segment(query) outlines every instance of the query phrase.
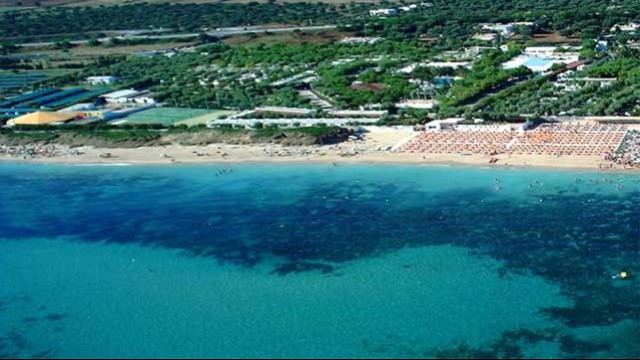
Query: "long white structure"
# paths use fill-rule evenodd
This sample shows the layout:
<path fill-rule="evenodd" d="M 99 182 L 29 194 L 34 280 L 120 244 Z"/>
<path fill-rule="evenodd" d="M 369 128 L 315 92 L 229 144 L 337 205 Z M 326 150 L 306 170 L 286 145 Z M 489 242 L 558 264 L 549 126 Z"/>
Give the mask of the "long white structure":
<path fill-rule="evenodd" d="M 379 118 L 388 114 L 388 110 L 333 110 L 328 112 L 329 114 L 336 117 L 348 117 L 361 116 L 375 118 Z"/>
<path fill-rule="evenodd" d="M 269 106 L 265 106 L 263 107 L 257 107 L 253 110 L 258 113 L 268 113 L 281 114 L 301 116 L 302 115 L 309 115 L 313 114 L 318 111 L 314 109 L 298 108 L 287 107 Z"/>
<path fill-rule="evenodd" d="M 395 106 L 399 108 L 421 109 L 425 110 L 432 109 L 438 105 L 440 102 L 434 99 L 429 99 L 423 100 L 417 99 L 415 100 L 406 100 L 396 103 Z"/>
<path fill-rule="evenodd" d="M 381 119 L 377 118 L 289 118 L 277 119 L 222 119 L 214 120 L 208 123 L 208 127 L 215 127 L 221 125 L 228 125 L 249 127 L 253 127 L 256 123 L 260 123 L 264 125 L 268 125 L 291 126 L 298 125 L 302 127 L 316 126 L 320 124 L 325 124 L 331 126 L 343 126 L 356 123 L 361 124 L 375 124 Z"/>
<path fill-rule="evenodd" d="M 611 32 L 614 32 L 618 30 L 622 32 L 635 32 L 639 30 L 640 30 L 640 23 L 632 23 L 634 22 L 627 24 L 618 24 L 612 27 Z"/>

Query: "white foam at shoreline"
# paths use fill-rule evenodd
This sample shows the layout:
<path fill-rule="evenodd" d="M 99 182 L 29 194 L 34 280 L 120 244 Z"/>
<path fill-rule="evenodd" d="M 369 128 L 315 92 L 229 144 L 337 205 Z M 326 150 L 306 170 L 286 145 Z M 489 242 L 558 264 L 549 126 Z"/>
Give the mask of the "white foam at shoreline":
<path fill-rule="evenodd" d="M 66 164 L 67 166 L 82 167 L 117 167 L 128 166 L 132 166 L 135 164 L 129 163 L 84 163 L 82 164 Z"/>

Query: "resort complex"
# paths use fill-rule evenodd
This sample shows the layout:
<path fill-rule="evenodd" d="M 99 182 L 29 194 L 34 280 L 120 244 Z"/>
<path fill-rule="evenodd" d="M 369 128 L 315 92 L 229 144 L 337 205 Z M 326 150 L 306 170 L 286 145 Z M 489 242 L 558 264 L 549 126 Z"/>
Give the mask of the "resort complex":
<path fill-rule="evenodd" d="M 543 16 L 535 19 L 517 9 L 499 21 L 479 3 L 471 5 L 465 0 L 455 0 L 451 3 L 411 2 L 397 6 L 356 3 L 342 6 L 320 3 L 306 6 L 295 4 L 224 5 L 214 4 L 159 6 L 155 4 L 77 8 L 51 7 L 47 13 L 28 8 L 0 13 L 13 28 L 0 27 L 0 35 L 19 39 L 5 44 L 0 59 L 0 136 L 6 138 L 3 152 L 13 158 L 31 154 L 72 154 L 71 148 L 186 146 L 309 146 L 305 151 L 266 151 L 271 154 L 303 153 L 321 160 L 333 155 L 353 161 L 371 155 L 382 159 L 466 162 L 465 156 L 486 157 L 485 164 L 514 164 L 503 158 L 539 158 L 531 163 L 573 163 L 601 168 L 632 169 L 640 167 L 637 151 L 637 132 L 640 125 L 640 84 L 636 70 L 640 67 L 640 35 L 635 12 L 616 7 L 606 8 L 606 21 L 593 25 L 565 10 L 560 10 L 571 22 L 548 22 L 544 5 L 531 5 Z M 55 23 L 56 18 L 75 19 L 83 26 L 65 31 L 78 34 L 64 41 L 42 25 Z M 82 18 L 110 18 L 115 29 L 93 36 L 99 23 L 87 24 Z M 246 25 L 240 10 L 251 13 L 257 24 Z M 433 26 L 445 17 L 460 25 Z M 40 151 L 52 145 L 66 147 L 56 151 Z M 151 14 L 165 19 L 163 24 L 155 24 Z M 454 9 L 468 7 L 469 17 Z M 137 23 L 142 30 L 126 27 Z M 212 15 L 226 12 L 229 18 Z"/>
<path fill-rule="evenodd" d="M 579 40 L 564 36 L 542 41 L 535 38 L 535 32 L 553 31 L 533 22 L 514 21 L 510 23 L 481 23 L 468 25 L 474 36 L 459 38 L 460 43 L 447 51 L 432 44 L 433 40 L 417 43 L 395 40 L 388 36 L 367 36 L 340 28 L 308 27 L 306 32 L 290 25 L 276 29 L 290 37 L 327 37 L 317 44 L 301 43 L 295 46 L 265 45 L 272 27 L 216 28 L 219 38 L 179 36 L 179 44 L 132 32 L 112 38 L 109 52 L 120 49 L 126 54 L 106 55 L 104 42 L 70 44 L 83 55 L 61 51 L 59 67 L 82 60 L 82 70 L 50 74 L 22 69 L 50 56 L 38 52 L 56 45 L 24 43 L 5 59 L 21 75 L 0 73 L 0 80 L 19 85 L 3 87 L 0 94 L 1 135 L 7 139 L 1 151 L 10 158 L 78 158 L 89 148 L 98 155 L 114 153 L 106 148 L 138 148 L 174 145 L 217 147 L 233 144 L 239 146 L 308 146 L 306 150 L 249 151 L 235 155 L 243 159 L 265 160 L 265 153 L 300 159 L 365 161 L 468 162 L 467 156 L 475 156 L 473 161 L 501 165 L 543 164 L 623 170 L 640 168 L 637 140 L 640 123 L 640 101 L 635 72 L 640 63 L 634 55 L 634 42 L 619 40 L 611 33 Z M 404 10 L 372 9 L 367 21 L 395 22 L 439 9 L 436 3 L 411 6 Z M 128 54 L 127 41 L 156 50 Z M 157 156 L 174 162 L 191 161 L 159 150 Z M 227 162 L 233 158 L 228 150 L 217 149 Z M 211 148 L 193 149 L 194 154 L 209 153 Z M 98 161 L 113 161 L 113 157 L 99 156 Z M 246 41 L 257 45 L 239 45 L 235 41 Z M 356 137 L 361 143 L 347 141 Z M 70 151 L 80 145 L 82 151 Z"/>

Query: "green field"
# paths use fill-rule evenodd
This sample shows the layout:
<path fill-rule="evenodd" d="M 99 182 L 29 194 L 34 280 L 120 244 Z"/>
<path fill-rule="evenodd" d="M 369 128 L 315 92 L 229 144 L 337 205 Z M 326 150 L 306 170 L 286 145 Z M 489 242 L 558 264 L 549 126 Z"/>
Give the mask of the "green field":
<path fill-rule="evenodd" d="M 217 118 L 230 112 L 202 109 L 175 108 L 161 107 L 159 108 L 155 108 L 131 115 L 126 119 L 128 124 L 160 124 L 164 125 L 185 124 L 190 126 L 205 123 L 209 120 Z"/>
<path fill-rule="evenodd" d="M 235 114 L 236 112 L 232 111 L 222 110 L 215 110 L 204 115 L 181 121 L 175 124 L 180 125 L 194 126 L 198 125 L 205 124 L 211 120 L 218 119 L 224 116 Z"/>

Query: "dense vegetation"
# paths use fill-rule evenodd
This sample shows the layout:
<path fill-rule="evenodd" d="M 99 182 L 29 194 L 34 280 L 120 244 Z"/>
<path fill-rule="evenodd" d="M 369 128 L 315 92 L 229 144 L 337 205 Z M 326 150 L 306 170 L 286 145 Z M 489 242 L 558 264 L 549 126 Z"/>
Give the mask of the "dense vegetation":
<path fill-rule="evenodd" d="M 172 127 L 131 125 L 115 127 L 107 125 L 73 126 L 43 126 L 17 126 L 11 129 L 0 129 L 0 144 L 15 146 L 39 143 L 43 144 L 54 143 L 72 146 L 96 146 L 105 148 L 114 147 L 130 147 L 151 146 L 175 143 L 186 145 L 203 145 L 222 142 L 231 143 L 264 143 L 268 142 L 306 145 L 320 143 L 329 143 L 343 141 L 351 132 L 341 127 L 322 126 L 298 128 L 280 128 L 276 126 L 268 126 L 255 129 L 244 129 L 225 127 L 211 129 L 201 126 L 188 128 L 184 126 L 176 126 Z"/>
<path fill-rule="evenodd" d="M 633 0 L 613 0 L 609 1 L 593 0 L 550 0 L 546 1 L 532 0 L 475 0 L 434 0 L 432 6 L 392 18 L 361 22 L 357 22 L 364 33 L 379 34 L 388 38 L 400 39 L 421 35 L 437 37 L 442 36 L 452 43 L 456 43 L 472 34 L 476 24 L 486 22 L 505 22 L 523 21 L 535 23 L 534 31 L 557 31 L 564 35 L 580 35 L 584 38 L 596 37 L 616 24 L 640 20 L 640 2 Z"/>
<path fill-rule="evenodd" d="M 544 76 L 538 76 L 480 100 L 472 111 L 488 118 L 501 118 L 516 117 L 523 113 L 534 117 L 546 115 L 574 115 L 579 116 L 602 115 L 640 115 L 640 69 L 640 62 L 638 55 L 628 54 L 614 59 L 603 59 L 588 67 L 581 73 L 579 77 L 608 78 L 617 80 L 609 84 L 581 82 L 578 76 L 569 76 L 566 83 L 580 85 L 571 91 L 562 90 L 557 87 Z"/>
<path fill-rule="evenodd" d="M 501 68 L 502 63 L 519 54 L 522 50 L 516 47 L 506 51 L 492 50 L 485 53 L 483 57 L 475 64 L 472 72 L 462 80 L 455 83 L 451 90 L 450 97 L 447 101 L 449 105 L 463 105 L 476 100 L 480 97 L 500 86 L 505 87 L 509 85 L 510 81 L 514 81 L 530 74 L 528 70 L 524 68 L 519 68 L 511 70 L 505 70 Z"/>
<path fill-rule="evenodd" d="M 278 4 L 274 2 L 263 3 L 251 2 L 247 3 L 172 4 L 136 4 L 117 6 L 83 7 L 66 8 L 62 7 L 46 8 L 34 10 L 2 13 L 0 24 L 0 37 L 19 36 L 65 34 L 110 30 L 149 29 L 168 29 L 181 32 L 198 32 L 207 29 L 213 30 L 218 27 L 245 26 L 272 23 L 318 24 L 331 22 L 354 13 L 363 13 L 362 5 L 351 5 L 347 7 L 339 7 L 322 3 L 298 3 Z"/>
<path fill-rule="evenodd" d="M 157 56 L 153 57 L 111 57 L 98 59 L 94 65 L 77 74 L 57 79 L 59 85 L 81 80 L 88 75 L 115 74 L 125 79 L 138 80 L 151 88 L 158 100 L 165 101 L 174 106 L 190 107 L 247 109 L 260 105 L 297 106 L 305 105 L 306 101 L 300 98 L 297 91 L 290 87 L 271 87 L 270 83 L 316 67 L 320 78 L 315 87 L 337 101 L 337 105 L 348 107 L 380 102 L 391 103 L 409 95 L 414 89 L 404 77 L 392 74 L 390 70 L 397 64 L 393 59 L 376 62 L 374 57 L 392 53 L 401 54 L 403 61 L 415 61 L 433 54 L 432 50 L 424 46 L 387 42 L 374 46 L 355 46 L 331 44 L 290 46 L 284 45 L 231 47 L 220 43 L 200 47 L 200 53 L 187 53 L 172 57 Z M 380 83 L 386 87 L 380 92 L 362 90 L 356 91 L 348 88 L 352 81 Z M 363 60 L 340 66 L 332 66 L 330 61 L 344 57 L 359 57 Z M 258 83 L 252 79 L 241 80 L 248 75 L 254 75 L 262 80 Z"/>
<path fill-rule="evenodd" d="M 310 107 L 309 101 L 301 97 L 298 90 L 307 86 L 302 84 L 271 85 L 276 81 L 307 72 L 318 78 L 308 86 L 339 108 L 355 108 L 377 103 L 383 108 L 393 110 L 393 104 L 403 99 L 418 97 L 435 97 L 441 102 L 437 115 L 442 117 L 463 115 L 505 120 L 527 114 L 537 116 L 553 114 L 597 115 L 638 114 L 636 103 L 640 81 L 639 63 L 635 52 L 615 50 L 615 60 L 603 57 L 585 70 L 581 76 L 618 78 L 619 82 L 609 87 L 586 83 L 571 92 L 560 91 L 547 76 L 536 76 L 524 68 L 505 70 L 500 65 L 520 53 L 522 45 L 512 44 L 508 51 L 488 50 L 475 60 L 472 69 L 457 69 L 417 67 L 412 74 L 398 73 L 398 69 L 408 64 L 441 57 L 441 48 L 417 41 L 410 42 L 384 41 L 374 45 L 307 44 L 292 46 L 282 44 L 232 47 L 219 42 L 198 47 L 199 52 L 183 53 L 170 57 L 112 56 L 99 58 L 91 65 L 77 73 L 57 78 L 53 84 L 61 86 L 80 81 L 90 75 L 116 75 L 122 78 L 121 87 L 149 88 L 158 100 L 177 107 L 220 108 L 244 110 L 260 106 Z M 453 85 L 427 90 L 420 90 L 414 81 L 430 82 L 442 75 L 460 77 Z M 425 113 L 401 111 L 400 116 L 416 115 L 415 120 L 424 119 Z M 353 87 L 358 83 L 364 86 Z"/>
<path fill-rule="evenodd" d="M 615 25 L 640 20 L 640 2 L 628 0 L 597 1 L 593 0 L 512 1 L 508 0 L 437 0 L 430 6 L 421 6 L 388 19 L 368 16 L 368 8 L 396 6 L 388 3 L 364 4 L 243 3 L 239 4 L 138 4 L 89 8 L 51 8 L 4 13 L 0 29 L 6 35 L 35 35 L 56 32 L 77 32 L 113 29 L 156 29 L 161 27 L 176 31 L 198 32 L 223 26 L 241 26 L 268 23 L 322 24 L 331 23 L 340 25 L 339 32 L 332 31 L 332 41 L 306 41 L 321 37 L 322 33 L 307 34 L 299 31 L 288 34 L 246 35 L 247 41 L 241 45 L 228 40 L 199 35 L 200 45 L 187 51 L 174 50 L 167 56 L 108 55 L 83 58 L 81 62 L 60 62 L 61 67 L 77 66 L 79 70 L 53 79 L 45 86 L 67 86 L 80 84 L 85 77 L 95 75 L 118 75 L 120 88 L 150 89 L 157 100 L 176 107 L 244 110 L 262 106 L 313 107 L 299 90 L 310 90 L 339 109 L 389 109 L 392 116 L 384 120 L 390 124 L 411 124 L 428 118 L 457 116 L 480 117 L 490 120 L 511 120 L 522 116 L 569 115 L 640 115 L 640 75 L 637 45 L 640 35 L 610 30 Z M 555 77 L 535 75 L 524 67 L 507 70 L 501 64 L 521 53 L 525 46 L 545 44 L 533 35 L 551 35 L 576 45 L 582 43 L 581 59 L 594 60 L 583 72 L 572 75 L 560 85 Z M 488 43 L 472 39 L 481 22 L 527 21 L 535 25 L 517 28 L 518 35 Z M 45 64 L 45 60 L 30 61 L 11 57 L 19 49 L 6 42 L 0 48 L 7 55 L 1 59 L 16 71 Z M 405 99 L 437 99 L 440 105 L 432 110 L 399 110 L 394 104 Z M 361 35 L 379 36 L 383 39 L 374 44 L 349 45 L 333 42 L 336 38 Z M 472 65 L 454 68 L 426 66 L 431 61 L 467 61 Z M 581 77 L 610 77 L 618 80 L 606 86 L 583 81 Z M 122 46 L 117 43 L 100 44 L 95 38 L 87 47 Z M 607 50 L 596 50 L 597 40 L 608 40 Z M 68 52 L 68 43 L 60 39 L 55 48 Z M 297 77 L 312 77 L 308 83 L 286 80 Z M 478 52 L 465 52 L 477 45 L 489 46 Z M 400 70 L 413 65 L 411 72 Z M 285 43 L 294 38 L 295 45 Z"/>
<path fill-rule="evenodd" d="M 335 23 L 365 34 L 377 34 L 392 39 L 402 39 L 421 36 L 444 36 L 449 42 L 457 42 L 471 34 L 475 25 L 482 22 L 497 22 L 526 21 L 535 22 L 537 30 L 553 30 L 565 35 L 581 34 L 584 38 L 595 37 L 616 24 L 640 20 L 640 3 L 635 0 L 552 0 L 548 1 L 530 0 L 432 0 L 432 7 L 419 7 L 415 10 L 390 19 L 380 19 L 368 16 L 368 10 L 375 7 L 396 5 L 389 3 L 374 4 L 278 3 L 274 1 L 263 3 L 158 4 L 137 4 L 114 6 L 64 8 L 60 7 L 0 13 L 0 37 L 10 37 L 78 33 L 94 31 L 161 28 L 187 32 L 194 32 L 230 26 L 244 26 L 271 23 L 285 23 L 308 24 Z"/>

